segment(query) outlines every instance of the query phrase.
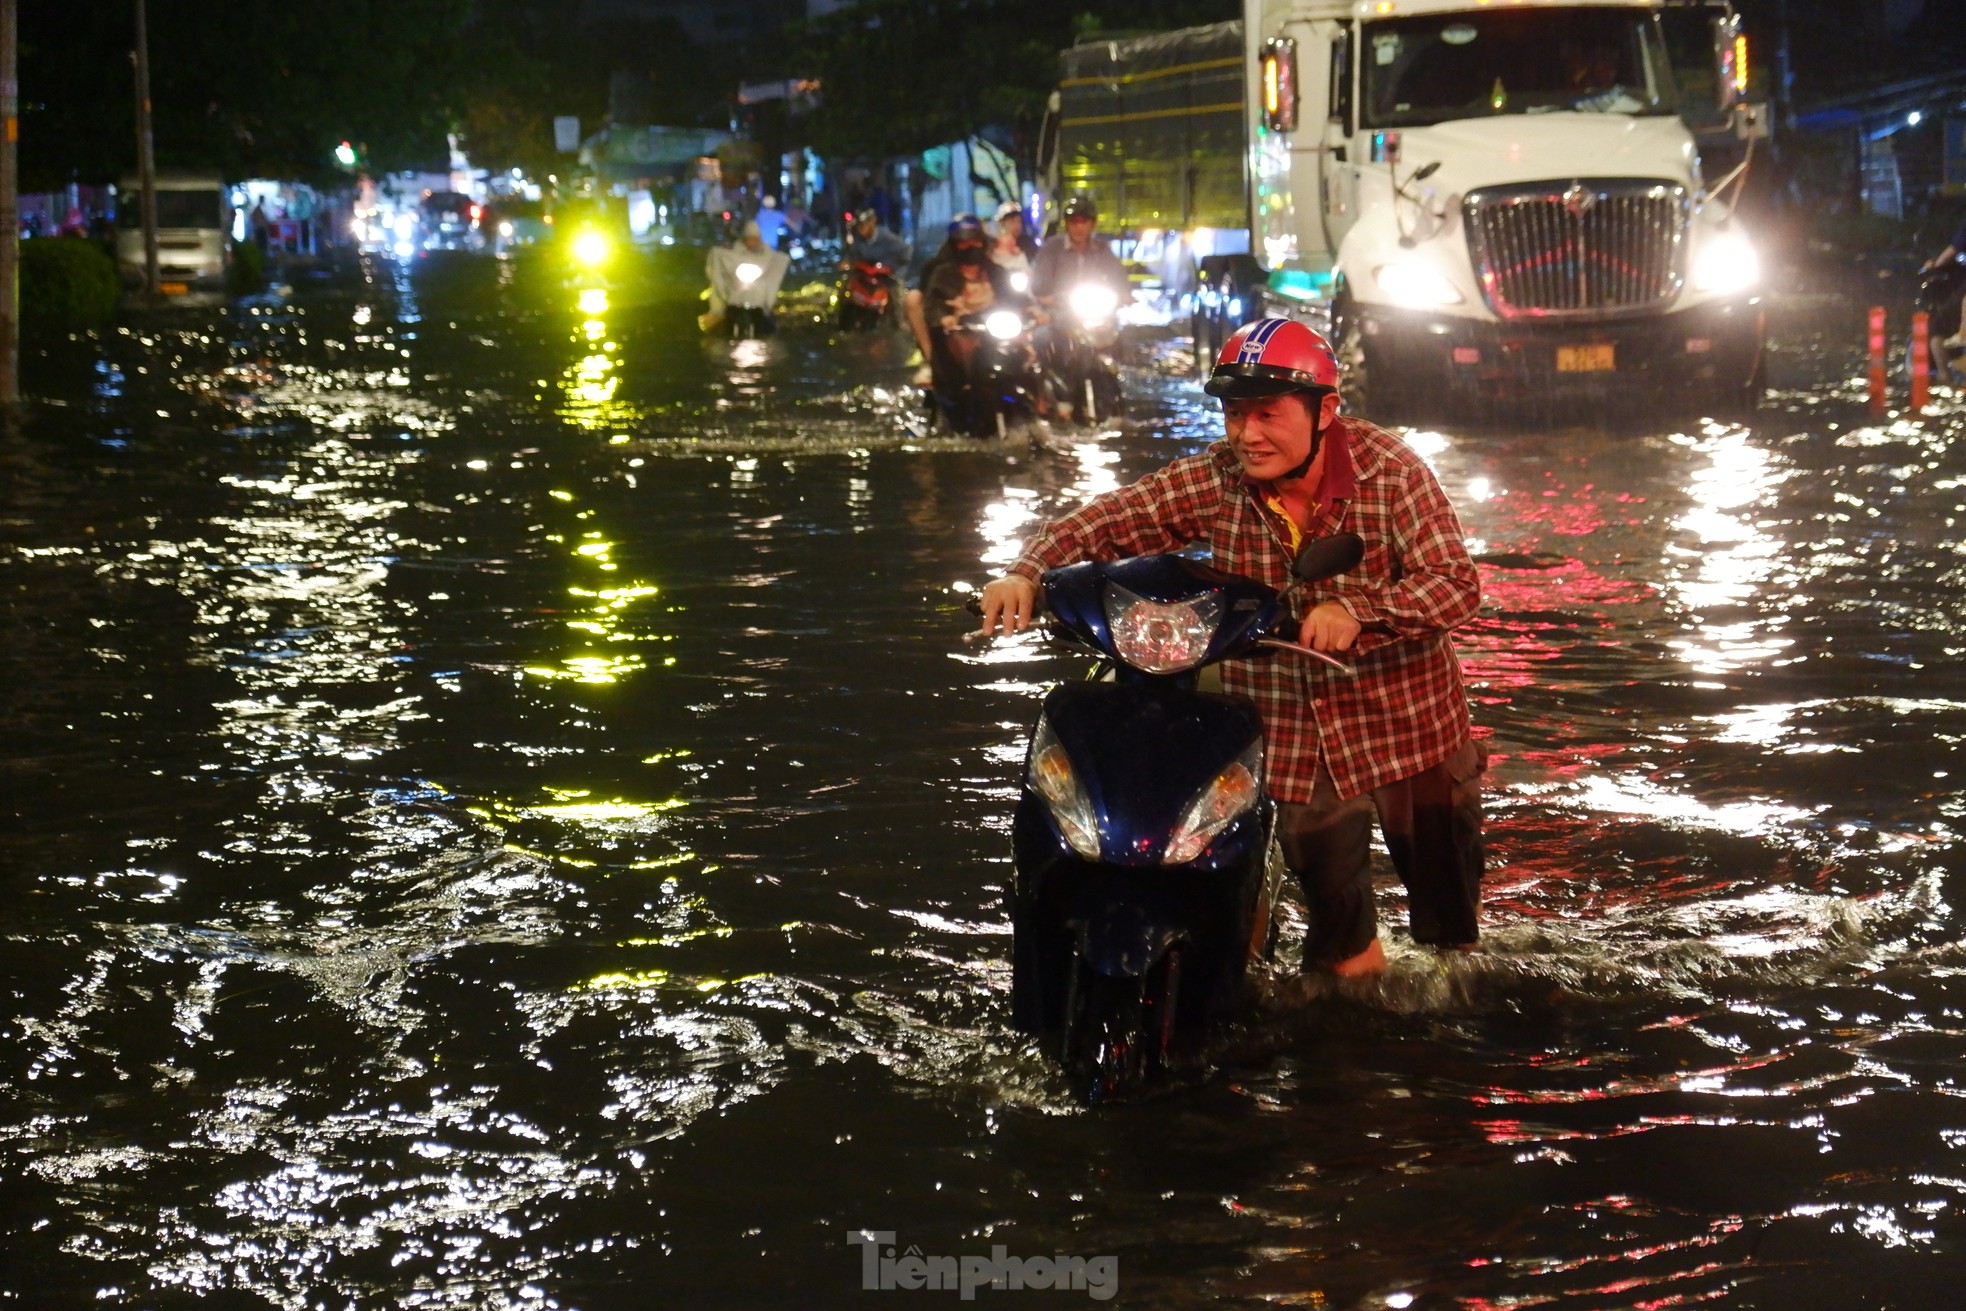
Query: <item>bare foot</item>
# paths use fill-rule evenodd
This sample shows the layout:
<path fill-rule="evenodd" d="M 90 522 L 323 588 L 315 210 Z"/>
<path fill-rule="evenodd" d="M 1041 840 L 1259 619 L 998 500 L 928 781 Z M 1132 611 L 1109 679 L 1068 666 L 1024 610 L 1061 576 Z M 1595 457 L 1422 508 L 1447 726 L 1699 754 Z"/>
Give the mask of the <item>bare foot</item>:
<path fill-rule="evenodd" d="M 1387 966 L 1387 960 L 1379 940 L 1375 937 L 1363 951 L 1351 957 L 1332 963 L 1326 967 L 1333 976 L 1343 978 L 1363 978 L 1383 973 Z"/>

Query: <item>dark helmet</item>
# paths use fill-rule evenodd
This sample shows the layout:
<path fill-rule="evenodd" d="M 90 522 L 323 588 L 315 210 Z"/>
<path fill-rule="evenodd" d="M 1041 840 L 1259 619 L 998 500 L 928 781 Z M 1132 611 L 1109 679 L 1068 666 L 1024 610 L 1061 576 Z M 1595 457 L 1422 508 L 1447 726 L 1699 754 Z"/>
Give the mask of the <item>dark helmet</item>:
<path fill-rule="evenodd" d="M 1276 317 L 1257 320 L 1240 328 L 1226 340 L 1204 388 L 1206 394 L 1225 399 L 1250 398 L 1276 395 L 1292 391 L 1303 392 L 1313 401 L 1339 391 L 1339 368 L 1331 347 L 1321 335 L 1297 320 Z"/>
<path fill-rule="evenodd" d="M 1096 205 L 1089 196 L 1075 195 L 1064 204 L 1061 211 L 1062 218 L 1067 219 L 1082 217 L 1096 221 L 1098 214 Z"/>
<path fill-rule="evenodd" d="M 970 241 L 982 243 L 985 235 L 981 220 L 973 213 L 958 213 L 949 223 L 947 228 L 948 240 L 959 244 Z"/>

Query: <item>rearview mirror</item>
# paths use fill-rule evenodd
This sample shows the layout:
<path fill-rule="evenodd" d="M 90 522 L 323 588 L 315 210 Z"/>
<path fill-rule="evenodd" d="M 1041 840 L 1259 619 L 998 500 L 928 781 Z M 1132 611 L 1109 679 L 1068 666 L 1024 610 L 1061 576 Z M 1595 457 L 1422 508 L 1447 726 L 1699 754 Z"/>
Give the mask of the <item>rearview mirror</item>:
<path fill-rule="evenodd" d="M 1292 570 L 1296 578 L 1305 582 L 1317 582 L 1345 573 L 1358 565 L 1365 552 L 1365 544 L 1359 534 L 1347 532 L 1314 539 L 1306 543 L 1294 559 Z"/>

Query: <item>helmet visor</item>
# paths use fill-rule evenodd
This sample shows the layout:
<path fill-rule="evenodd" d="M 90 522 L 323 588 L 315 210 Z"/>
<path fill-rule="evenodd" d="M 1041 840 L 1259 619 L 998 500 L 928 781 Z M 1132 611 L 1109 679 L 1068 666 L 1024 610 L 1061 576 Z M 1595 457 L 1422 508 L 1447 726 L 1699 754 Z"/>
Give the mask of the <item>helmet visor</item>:
<path fill-rule="evenodd" d="M 1204 385 L 1205 394 L 1222 399 L 1256 399 L 1300 391 L 1315 399 L 1336 389 L 1318 382 L 1309 373 L 1270 365 L 1231 363 L 1217 365 Z"/>

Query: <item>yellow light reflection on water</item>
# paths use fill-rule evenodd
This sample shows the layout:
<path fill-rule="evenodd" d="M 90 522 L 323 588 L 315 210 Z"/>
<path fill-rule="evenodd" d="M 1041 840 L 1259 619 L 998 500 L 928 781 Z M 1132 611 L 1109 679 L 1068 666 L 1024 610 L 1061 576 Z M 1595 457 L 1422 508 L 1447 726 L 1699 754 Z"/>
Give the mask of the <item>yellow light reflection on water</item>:
<path fill-rule="evenodd" d="M 588 288 L 580 291 L 577 300 L 577 306 L 580 312 L 591 317 L 604 314 L 611 308 L 607 290 L 600 288 Z"/>
<path fill-rule="evenodd" d="M 681 808 L 685 803 L 678 798 L 659 802 L 632 802 L 617 798 L 602 802 L 568 802 L 527 808 L 533 813 L 573 821 L 613 822 L 640 820 Z"/>
<path fill-rule="evenodd" d="M 568 680 L 589 684 L 613 684 L 628 675 L 646 669 L 646 662 L 639 656 L 630 654 L 621 656 L 583 655 L 564 657 L 559 667 L 547 666 L 527 666 L 525 672 L 538 678 Z"/>

